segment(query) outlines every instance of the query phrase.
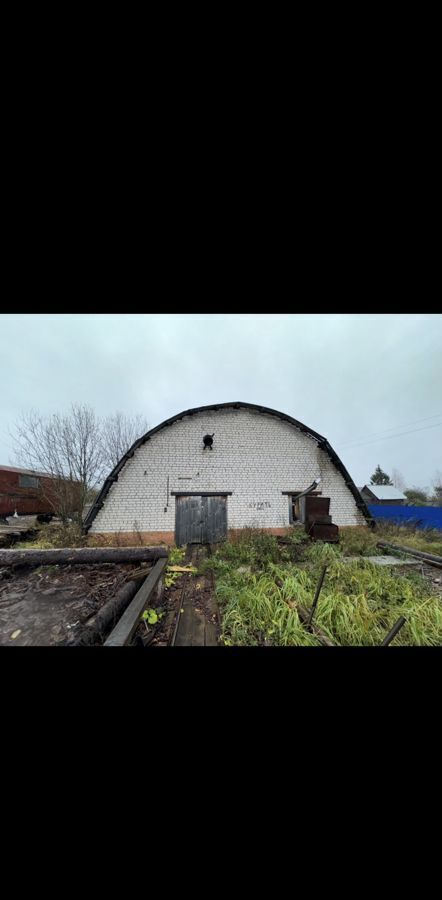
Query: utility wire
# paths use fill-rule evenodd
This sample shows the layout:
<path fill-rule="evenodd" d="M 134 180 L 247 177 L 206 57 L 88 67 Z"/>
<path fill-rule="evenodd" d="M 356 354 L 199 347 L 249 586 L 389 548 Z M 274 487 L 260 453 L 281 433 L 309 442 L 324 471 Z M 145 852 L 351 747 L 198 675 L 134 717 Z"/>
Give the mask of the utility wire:
<path fill-rule="evenodd" d="M 384 437 L 377 438 L 374 440 L 368 441 L 360 444 L 345 448 L 349 450 L 356 449 L 361 446 L 365 446 L 369 444 L 382 442 L 388 439 L 395 438 L 405 435 L 436 427 L 442 427 L 442 422 L 439 422 L 432 425 L 428 425 L 418 429 L 414 429 L 398 434 L 388 435 Z"/>
<path fill-rule="evenodd" d="M 342 447 L 350 444 L 357 443 L 364 440 L 369 439 L 378 435 L 384 434 L 390 431 L 395 431 L 409 425 L 415 424 L 432 419 L 437 417 L 442 416 L 442 411 L 440 413 L 417 420 L 405 423 L 401 425 L 395 426 L 376 432 L 347 441 L 343 442 L 340 446 Z"/>

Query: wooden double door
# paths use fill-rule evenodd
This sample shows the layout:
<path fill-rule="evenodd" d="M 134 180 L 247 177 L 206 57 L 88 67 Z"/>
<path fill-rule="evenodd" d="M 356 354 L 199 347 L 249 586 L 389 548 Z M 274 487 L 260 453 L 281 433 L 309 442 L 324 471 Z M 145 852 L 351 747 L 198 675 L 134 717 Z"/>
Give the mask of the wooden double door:
<path fill-rule="evenodd" d="M 206 495 L 189 495 L 176 497 L 176 513 L 175 540 L 178 547 L 188 543 L 215 543 L 225 540 L 227 536 L 227 496 L 219 495 Z"/>

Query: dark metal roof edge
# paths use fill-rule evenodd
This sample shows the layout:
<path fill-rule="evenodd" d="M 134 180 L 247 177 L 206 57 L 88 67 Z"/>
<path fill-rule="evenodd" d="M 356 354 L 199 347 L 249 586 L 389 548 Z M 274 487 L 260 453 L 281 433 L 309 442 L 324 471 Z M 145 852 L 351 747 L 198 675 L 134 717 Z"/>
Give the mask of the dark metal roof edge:
<path fill-rule="evenodd" d="M 203 491 L 171 491 L 170 494 L 172 496 L 231 496 L 233 492 L 231 491 Z"/>
<path fill-rule="evenodd" d="M 192 408 L 175 415 L 156 426 L 136 441 L 124 455 L 106 479 L 100 492 L 88 513 L 83 523 L 83 531 L 87 532 L 102 505 L 112 483 L 116 481 L 119 473 L 129 458 L 133 456 L 136 449 L 148 440 L 160 430 L 175 423 L 186 416 L 194 415 L 203 412 L 231 408 L 240 408 L 251 409 L 268 415 L 272 415 L 295 426 L 303 433 L 307 434 L 318 442 L 319 446 L 327 452 L 337 468 L 343 474 L 347 484 L 354 496 L 358 507 L 362 510 L 366 518 L 372 520 L 371 515 L 356 486 L 339 458 L 325 437 L 319 434 L 292 417 L 279 411 L 259 405 L 237 401 L 235 402 L 221 403 Z"/>
<path fill-rule="evenodd" d="M 356 505 L 361 511 L 368 522 L 374 522 L 373 517 L 353 480 L 341 460 L 328 441 L 325 441 L 323 449 L 327 452 L 332 461 L 343 476 L 347 487 L 349 488 L 355 499 Z"/>

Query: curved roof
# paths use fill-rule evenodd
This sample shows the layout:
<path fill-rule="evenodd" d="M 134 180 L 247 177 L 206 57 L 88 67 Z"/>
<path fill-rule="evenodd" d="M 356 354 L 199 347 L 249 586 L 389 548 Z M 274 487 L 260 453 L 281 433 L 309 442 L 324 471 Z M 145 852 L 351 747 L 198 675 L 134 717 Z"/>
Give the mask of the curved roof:
<path fill-rule="evenodd" d="M 185 417 L 208 411 L 216 411 L 229 408 L 243 408 L 274 416 L 289 423 L 315 440 L 320 448 L 325 451 L 336 467 L 342 473 L 346 485 L 350 490 L 355 498 L 356 504 L 367 520 L 373 520 L 369 510 L 354 482 L 338 456 L 329 443 L 327 439 L 294 418 L 271 408 L 249 403 L 237 401 L 228 403 L 221 403 L 193 408 L 182 412 L 166 420 L 135 441 L 131 448 L 126 452 L 105 481 L 101 490 L 85 519 L 83 527 L 85 531 L 89 529 L 95 517 L 104 504 L 104 500 L 112 484 L 116 482 L 121 471 L 128 459 L 132 457 L 137 449 L 159 431 Z"/>

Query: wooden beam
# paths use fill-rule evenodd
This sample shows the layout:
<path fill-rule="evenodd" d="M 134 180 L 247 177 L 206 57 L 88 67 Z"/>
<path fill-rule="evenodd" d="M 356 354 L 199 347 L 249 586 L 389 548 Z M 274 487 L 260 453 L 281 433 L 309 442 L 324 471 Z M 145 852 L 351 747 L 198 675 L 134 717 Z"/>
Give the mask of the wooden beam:
<path fill-rule="evenodd" d="M 192 491 L 170 491 L 170 494 L 174 496 L 228 496 L 232 495 L 232 491 Z"/>
<path fill-rule="evenodd" d="M 282 496 L 283 495 L 292 495 L 296 496 L 302 492 L 298 489 L 297 490 L 285 491 L 281 491 Z M 309 493 L 309 496 L 318 496 L 322 495 L 322 491 L 315 491 Z"/>
<path fill-rule="evenodd" d="M 142 614 L 147 607 L 152 594 L 161 578 L 167 565 L 167 559 L 162 558 L 157 561 L 155 565 L 128 607 L 112 632 L 105 642 L 104 646 L 122 646 L 127 644 L 130 640 L 135 632 Z"/>
<path fill-rule="evenodd" d="M 0 550 L 0 566 L 26 566 L 76 564 L 96 564 L 106 562 L 116 563 L 149 561 L 168 556 L 168 551 L 161 547 L 130 547 L 108 548 L 99 547 L 95 548 L 76 548 L 33 550 Z"/>

